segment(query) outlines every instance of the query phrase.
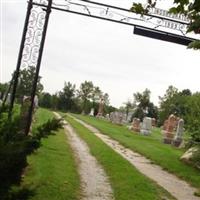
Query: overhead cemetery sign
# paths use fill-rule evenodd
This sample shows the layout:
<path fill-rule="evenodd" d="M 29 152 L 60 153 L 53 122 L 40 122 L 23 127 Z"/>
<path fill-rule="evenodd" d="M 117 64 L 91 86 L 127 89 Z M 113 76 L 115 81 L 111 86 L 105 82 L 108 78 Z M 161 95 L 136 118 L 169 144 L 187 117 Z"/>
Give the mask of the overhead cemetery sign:
<path fill-rule="evenodd" d="M 188 17 L 186 15 L 182 14 L 175 14 L 171 13 L 166 10 L 158 8 L 150 8 L 149 13 L 149 14 L 161 16 L 171 19 L 173 19 L 180 20 L 180 21 L 189 23 L 190 21 Z"/>
<path fill-rule="evenodd" d="M 196 39 L 194 35 L 187 35 L 187 28 L 189 21 L 184 15 L 173 15 L 162 9 L 154 8 L 149 13 L 142 16 L 133 12 L 128 9 L 102 3 L 96 1 L 82 0 L 29 0 L 27 10 L 22 38 L 18 57 L 17 64 L 12 83 L 13 85 L 12 89 L 9 113 L 9 119 L 11 119 L 12 110 L 14 103 L 20 68 L 25 68 L 32 65 L 36 69 L 32 89 L 30 94 L 31 98 L 31 103 L 27 120 L 27 124 L 25 129 L 25 133 L 28 134 L 30 128 L 34 104 L 34 100 L 37 84 L 42 56 L 46 35 L 49 18 L 51 11 L 54 10 L 61 11 L 88 17 L 104 20 L 121 24 L 129 25 L 134 27 L 134 33 L 140 35 L 185 45 Z"/>

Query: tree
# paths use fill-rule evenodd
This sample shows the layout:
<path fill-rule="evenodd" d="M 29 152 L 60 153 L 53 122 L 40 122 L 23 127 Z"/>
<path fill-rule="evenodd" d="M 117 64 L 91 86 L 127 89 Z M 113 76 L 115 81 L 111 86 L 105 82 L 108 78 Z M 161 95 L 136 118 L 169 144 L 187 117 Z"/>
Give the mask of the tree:
<path fill-rule="evenodd" d="M 181 91 L 180 94 L 182 96 L 191 96 L 192 94 L 192 93 L 189 89 L 185 89 Z"/>
<path fill-rule="evenodd" d="M 157 118 L 157 109 L 151 101 L 150 103 L 150 95 L 151 93 L 149 89 L 145 89 L 142 93 L 138 92 L 133 94 L 134 98 L 134 104 L 133 104 L 135 108 L 134 112 L 132 117 L 136 117 L 140 119 L 141 120 L 146 116 L 148 117 Z"/>
<path fill-rule="evenodd" d="M 93 105 L 99 101 L 101 96 L 102 96 L 102 92 L 98 86 L 94 86 L 96 87 L 93 87 L 92 95 L 91 95 L 93 107 L 95 106 Z"/>
<path fill-rule="evenodd" d="M 192 0 L 194 1 L 186 0 L 174 0 L 174 2 L 175 6 L 170 9 L 169 8 L 169 12 L 176 14 L 183 14 L 187 16 L 189 18 L 190 22 L 189 26 L 187 28 L 187 32 L 192 32 L 196 34 L 200 34 L 200 1 L 198 0 Z M 148 13 L 150 8 L 155 7 L 156 5 L 156 1 L 158 0 L 147 0 L 147 6 L 145 7 L 140 3 L 133 3 L 133 5 L 130 10 L 136 13 L 141 14 L 143 15 Z M 196 40 L 196 41 L 190 43 L 188 47 L 191 48 L 196 49 L 200 49 L 200 40 Z"/>
<path fill-rule="evenodd" d="M 158 107 L 156 106 L 151 102 L 150 102 L 147 109 L 147 117 L 149 117 L 157 119 L 158 117 Z"/>
<path fill-rule="evenodd" d="M 170 114 L 174 114 L 179 117 L 184 118 L 185 115 L 187 115 L 188 109 L 188 105 L 187 103 L 188 97 L 192 95 L 191 91 L 189 89 L 185 89 L 180 92 L 179 93 L 178 89 L 173 86 L 169 86 L 165 93 L 163 97 L 159 97 L 160 101 L 159 121 L 159 125 L 163 124 L 165 119 L 167 119 Z"/>
<path fill-rule="evenodd" d="M 31 92 L 34 80 L 35 74 L 35 67 L 31 66 L 28 66 L 30 67 L 24 69 L 20 71 L 19 79 L 19 83 L 17 89 L 16 96 L 20 98 L 24 96 L 24 95 L 29 96 L 31 95 Z M 41 81 L 41 76 L 39 76 L 38 79 L 36 93 L 38 95 L 42 92 L 43 88 L 43 86 L 40 81 Z"/>
<path fill-rule="evenodd" d="M 199 124 L 200 116 L 200 93 L 196 93 L 191 96 L 188 96 L 187 102 L 188 108 L 187 114 L 186 114 L 184 118 L 185 118 L 186 124 L 187 129 L 190 131 L 191 135 L 191 141 L 192 145 L 199 145 L 200 148 L 200 122 Z"/>
<path fill-rule="evenodd" d="M 2 99 L 5 94 L 6 93 L 9 86 L 9 83 L 0 83 L 0 99 Z"/>
<path fill-rule="evenodd" d="M 141 93 L 138 92 L 133 94 L 134 98 L 134 104 L 135 104 L 143 110 L 145 111 L 147 108 L 150 102 L 150 93 L 151 93 L 149 89 L 146 89 Z"/>
<path fill-rule="evenodd" d="M 125 105 L 126 119 L 127 121 L 128 115 L 130 110 L 133 106 L 130 100 L 128 100 L 123 104 Z"/>
<path fill-rule="evenodd" d="M 80 88 L 78 92 L 79 94 L 80 99 L 81 97 L 82 103 L 82 112 L 85 113 L 87 112 L 85 111 L 89 109 L 86 109 L 87 105 L 88 102 L 89 104 L 89 100 L 92 98 L 92 94 L 94 86 L 92 82 L 90 81 L 86 81 L 83 83 L 81 83 Z"/>
<path fill-rule="evenodd" d="M 39 104 L 41 107 L 50 108 L 52 107 L 52 101 L 51 103 L 52 99 L 52 96 L 48 93 L 42 93 L 39 98 Z"/>
<path fill-rule="evenodd" d="M 58 109 L 59 100 L 58 93 L 56 93 L 52 95 L 51 100 L 51 106 L 52 104 L 51 108 L 55 110 Z"/>
<path fill-rule="evenodd" d="M 71 110 L 74 103 L 73 98 L 74 100 L 76 88 L 75 84 L 71 84 L 70 82 L 65 82 L 64 85 L 63 91 L 59 92 L 59 105 L 60 109 L 67 111 L 70 111 Z"/>
<path fill-rule="evenodd" d="M 110 102 L 109 101 L 109 97 L 108 93 L 104 93 L 103 96 L 104 101 L 104 105 L 107 105 L 108 106 Z"/>

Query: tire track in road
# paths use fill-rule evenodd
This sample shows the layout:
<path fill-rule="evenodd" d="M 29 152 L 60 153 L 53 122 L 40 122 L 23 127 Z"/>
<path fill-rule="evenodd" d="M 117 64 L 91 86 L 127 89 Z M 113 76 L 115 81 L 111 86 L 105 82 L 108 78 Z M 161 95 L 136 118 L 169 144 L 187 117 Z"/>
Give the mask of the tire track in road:
<path fill-rule="evenodd" d="M 75 154 L 76 160 L 81 181 L 82 196 L 81 200 L 113 200 L 113 193 L 107 176 L 102 167 L 100 166 L 95 157 L 90 154 L 89 149 L 86 143 L 77 135 L 75 131 L 67 121 L 63 121 L 64 125 L 63 125 L 65 132 L 65 133 L 69 139 L 69 142 L 73 151 Z M 57 118 L 61 117 L 59 114 L 54 112 Z"/>
<path fill-rule="evenodd" d="M 151 160 L 150 160 L 143 156 L 123 146 L 117 141 L 104 134 L 102 134 L 99 130 L 92 126 L 86 123 L 81 120 L 69 115 L 71 117 L 91 131 L 105 143 L 118 153 L 127 160 L 136 168 L 142 173 L 154 181 L 159 185 L 169 192 L 170 194 L 179 200 L 200 200 L 200 197 L 195 196 L 194 193 L 195 193 L 197 189 L 191 186 L 186 182 L 185 181 L 180 179 L 174 175 L 164 170 L 158 165 L 152 164 Z"/>

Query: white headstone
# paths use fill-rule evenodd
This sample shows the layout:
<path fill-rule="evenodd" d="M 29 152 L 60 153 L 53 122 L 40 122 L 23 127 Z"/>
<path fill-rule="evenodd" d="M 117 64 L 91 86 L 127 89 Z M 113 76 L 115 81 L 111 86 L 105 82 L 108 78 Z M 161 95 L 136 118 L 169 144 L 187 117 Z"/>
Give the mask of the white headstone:
<path fill-rule="evenodd" d="M 178 147 L 180 144 L 181 144 L 184 130 L 184 120 L 182 119 L 181 118 L 178 122 L 176 133 L 173 141 L 173 144 Z"/>
<path fill-rule="evenodd" d="M 106 114 L 106 118 L 109 122 L 110 120 L 110 115 L 108 114 Z"/>
<path fill-rule="evenodd" d="M 38 108 L 38 101 L 39 103 L 38 97 L 39 96 L 35 95 L 34 100 L 34 108 Z"/>
<path fill-rule="evenodd" d="M 123 113 L 115 111 L 115 112 L 110 113 L 110 119 L 112 123 L 118 124 L 122 124 L 123 118 Z"/>
<path fill-rule="evenodd" d="M 11 100 L 11 95 L 12 94 L 8 93 L 6 101 L 6 104 L 10 104 Z"/>
<path fill-rule="evenodd" d="M 92 108 L 89 114 L 90 116 L 94 116 L 94 108 Z"/>
<path fill-rule="evenodd" d="M 151 133 L 152 125 L 152 119 L 149 117 L 144 117 L 141 127 L 140 133 L 142 133 L 144 135 L 149 135 Z"/>

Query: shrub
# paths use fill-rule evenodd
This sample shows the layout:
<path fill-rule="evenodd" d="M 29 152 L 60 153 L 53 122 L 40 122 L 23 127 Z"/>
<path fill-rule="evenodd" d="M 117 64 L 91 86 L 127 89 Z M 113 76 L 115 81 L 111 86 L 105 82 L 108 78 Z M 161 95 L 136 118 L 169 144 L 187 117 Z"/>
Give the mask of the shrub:
<path fill-rule="evenodd" d="M 7 121 L 6 113 L 1 113 L 0 126 L 0 194 L 1 200 L 13 199 L 12 194 L 11 196 L 10 190 L 11 186 L 15 185 L 20 183 L 22 174 L 24 169 L 27 165 L 27 155 L 31 154 L 35 149 L 39 148 L 40 144 L 41 137 L 46 137 L 54 131 L 62 127 L 61 120 L 55 119 L 49 120 L 45 123 L 40 126 L 36 129 L 36 134 L 33 136 L 28 135 L 28 137 L 21 132 L 19 124 L 20 120 L 19 116 L 17 116 L 10 122 Z"/>

